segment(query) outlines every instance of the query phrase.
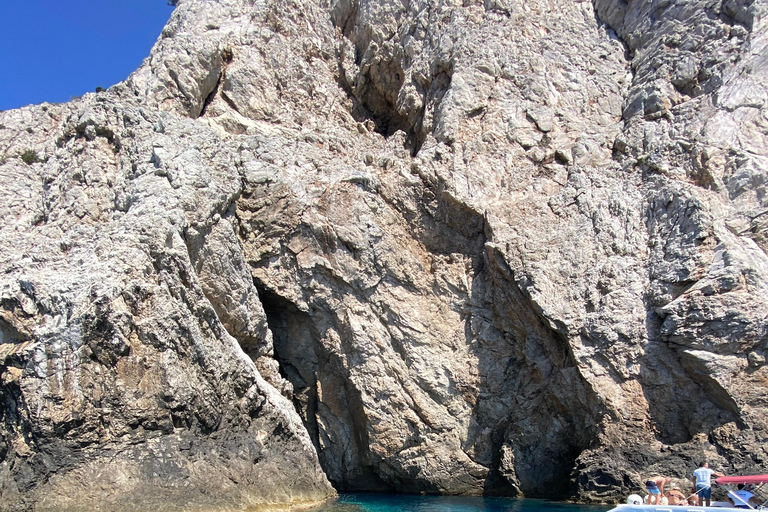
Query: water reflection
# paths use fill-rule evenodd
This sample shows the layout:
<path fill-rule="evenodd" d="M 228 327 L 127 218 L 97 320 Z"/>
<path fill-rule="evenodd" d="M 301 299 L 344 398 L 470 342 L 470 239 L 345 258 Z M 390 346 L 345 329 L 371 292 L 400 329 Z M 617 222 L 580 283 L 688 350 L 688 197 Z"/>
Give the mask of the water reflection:
<path fill-rule="evenodd" d="M 341 494 L 338 499 L 327 503 L 313 512 L 606 512 L 612 506 L 575 505 L 559 503 L 544 500 L 474 497 L 426 496 L 379 494 Z"/>

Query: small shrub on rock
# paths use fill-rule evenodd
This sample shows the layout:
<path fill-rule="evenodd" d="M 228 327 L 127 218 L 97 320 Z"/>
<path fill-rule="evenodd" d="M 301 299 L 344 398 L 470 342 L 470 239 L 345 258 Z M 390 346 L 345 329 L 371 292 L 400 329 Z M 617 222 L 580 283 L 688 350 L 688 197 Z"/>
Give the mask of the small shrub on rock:
<path fill-rule="evenodd" d="M 35 163 L 42 162 L 42 159 L 40 159 L 35 150 L 29 149 L 22 153 L 21 158 L 26 164 L 31 165 Z"/>

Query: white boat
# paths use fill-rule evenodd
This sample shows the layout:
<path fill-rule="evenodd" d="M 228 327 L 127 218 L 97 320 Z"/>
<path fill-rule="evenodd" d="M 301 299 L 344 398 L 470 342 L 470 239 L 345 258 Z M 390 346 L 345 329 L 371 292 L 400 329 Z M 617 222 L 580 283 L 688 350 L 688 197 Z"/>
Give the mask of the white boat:
<path fill-rule="evenodd" d="M 755 498 L 762 501 L 762 505 L 747 504 L 741 507 L 736 507 L 730 502 L 711 502 L 709 506 L 675 505 L 650 505 L 642 503 L 642 498 L 638 495 L 630 495 L 627 503 L 618 505 L 608 512 L 734 512 L 743 512 L 748 509 L 768 510 L 768 502 L 757 495 L 757 491 L 768 482 L 768 475 L 746 475 L 742 476 L 731 476 L 719 477 L 715 481 L 719 486 L 741 485 L 754 486 L 750 491 L 755 494 Z M 731 491 L 727 495 L 737 503 L 746 504 Z"/>
<path fill-rule="evenodd" d="M 619 504 L 609 512 L 665 512 L 738 512 L 744 512 L 744 508 L 735 508 L 730 502 L 712 502 L 709 507 L 704 506 L 674 505 Z"/>

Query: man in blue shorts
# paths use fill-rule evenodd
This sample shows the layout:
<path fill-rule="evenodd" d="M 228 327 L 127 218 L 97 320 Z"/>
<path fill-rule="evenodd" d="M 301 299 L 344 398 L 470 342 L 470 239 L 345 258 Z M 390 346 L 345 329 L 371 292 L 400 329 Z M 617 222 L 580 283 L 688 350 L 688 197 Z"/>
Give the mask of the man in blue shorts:
<path fill-rule="evenodd" d="M 707 461 L 703 461 L 698 469 L 693 472 L 694 478 L 694 482 L 696 486 L 696 492 L 699 498 L 699 504 L 703 506 L 710 506 L 711 492 L 711 476 L 720 477 L 724 476 L 723 474 L 710 469 Z"/>
<path fill-rule="evenodd" d="M 646 488 L 649 495 L 649 500 L 648 504 L 652 504 L 661 505 L 660 501 L 663 494 L 664 485 L 672 480 L 670 478 L 659 475 L 647 479 L 646 484 Z"/>

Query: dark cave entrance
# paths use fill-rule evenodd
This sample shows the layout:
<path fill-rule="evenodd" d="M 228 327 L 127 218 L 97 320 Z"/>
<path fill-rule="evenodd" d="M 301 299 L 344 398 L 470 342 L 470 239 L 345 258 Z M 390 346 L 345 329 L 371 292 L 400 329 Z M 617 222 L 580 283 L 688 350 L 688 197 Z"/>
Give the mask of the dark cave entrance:
<path fill-rule="evenodd" d="M 365 416 L 359 393 L 350 383 L 339 354 L 329 353 L 322 343 L 323 334 L 317 325 L 325 325 L 332 331 L 332 315 L 327 312 L 317 312 L 314 318 L 255 279 L 254 283 L 267 318 L 268 326 L 273 336 L 274 357 L 278 362 L 281 376 L 290 382 L 294 388 L 293 402 L 312 440 L 322 468 L 332 485 L 339 491 L 356 492 L 391 492 L 392 488 L 381 479 L 371 467 Z"/>
<path fill-rule="evenodd" d="M 313 331 L 313 327 L 309 314 L 300 310 L 295 304 L 268 289 L 261 283 L 254 280 L 256 288 L 267 318 L 268 326 L 273 336 L 274 357 L 278 362 L 281 376 L 290 382 L 293 387 L 293 403 L 310 435 L 316 450 L 320 453 L 319 435 L 317 421 L 318 398 L 316 376 L 319 364 L 315 348 L 317 335 Z"/>

